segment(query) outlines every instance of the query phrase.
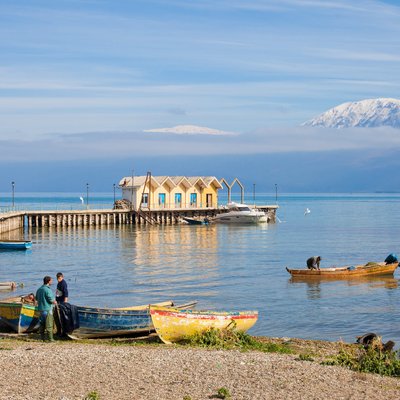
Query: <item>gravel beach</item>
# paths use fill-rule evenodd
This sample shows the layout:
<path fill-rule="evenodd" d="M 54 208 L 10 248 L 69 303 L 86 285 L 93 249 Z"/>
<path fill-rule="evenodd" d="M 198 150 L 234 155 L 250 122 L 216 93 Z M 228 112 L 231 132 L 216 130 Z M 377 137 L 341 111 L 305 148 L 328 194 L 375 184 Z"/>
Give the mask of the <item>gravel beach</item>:
<path fill-rule="evenodd" d="M 296 360 L 297 356 L 276 353 L 244 352 L 229 350 L 217 350 L 159 345 L 113 345 L 109 343 L 79 343 L 64 341 L 52 343 L 4 339 L 0 341 L 0 399 L 49 399 L 56 400 L 83 399 L 92 391 L 96 391 L 102 400 L 142 399 L 177 400 L 186 398 L 191 400 L 216 398 L 218 388 L 227 388 L 234 399 L 400 399 L 400 379 L 353 372 L 341 367 L 320 365 L 317 360 L 313 362 Z"/>

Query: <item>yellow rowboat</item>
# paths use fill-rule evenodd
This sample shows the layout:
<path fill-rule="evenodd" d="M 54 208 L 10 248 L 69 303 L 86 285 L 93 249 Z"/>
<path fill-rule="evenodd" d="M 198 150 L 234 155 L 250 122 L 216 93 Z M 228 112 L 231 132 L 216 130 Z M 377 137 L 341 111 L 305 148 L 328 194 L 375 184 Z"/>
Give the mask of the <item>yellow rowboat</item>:
<path fill-rule="evenodd" d="M 184 340 L 187 337 L 197 333 L 200 333 L 212 328 L 219 329 L 225 329 L 231 326 L 238 330 L 244 332 L 251 328 L 256 322 L 258 318 L 258 311 L 222 312 L 203 310 L 183 310 L 175 308 L 171 308 L 154 306 L 150 306 L 150 313 L 155 330 L 162 341 L 167 344 Z"/>
<path fill-rule="evenodd" d="M 301 269 L 292 269 L 286 268 L 293 278 L 299 277 L 303 278 L 307 277 L 314 278 L 330 278 L 337 279 L 367 276 L 392 275 L 398 266 L 398 262 L 389 264 L 385 264 L 383 261 L 379 263 L 370 263 L 363 265 L 339 267 L 323 268 L 319 270 Z"/>

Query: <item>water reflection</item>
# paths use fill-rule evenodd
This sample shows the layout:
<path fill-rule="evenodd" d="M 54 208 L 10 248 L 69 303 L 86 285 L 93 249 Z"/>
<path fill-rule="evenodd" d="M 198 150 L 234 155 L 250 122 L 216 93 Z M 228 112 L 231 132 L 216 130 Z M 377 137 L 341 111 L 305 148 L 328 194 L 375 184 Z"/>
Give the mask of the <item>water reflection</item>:
<path fill-rule="evenodd" d="M 171 273 L 180 272 L 184 270 L 188 271 L 205 266 L 209 269 L 216 269 L 218 262 L 218 237 L 216 227 L 206 226 L 184 226 L 180 227 L 168 226 L 156 227 L 150 226 L 142 229 L 138 229 L 133 232 L 133 237 L 131 232 L 124 232 L 123 236 L 122 247 L 128 251 L 132 251 L 132 258 L 131 263 L 137 267 L 135 271 L 140 271 L 140 267 L 146 268 L 150 265 L 156 266 L 169 265 Z M 176 263 L 179 257 L 179 265 Z"/>
<path fill-rule="evenodd" d="M 387 289 L 396 289 L 399 285 L 399 279 L 397 279 L 392 276 L 372 276 L 370 277 L 361 277 L 334 279 L 336 280 L 317 277 L 291 277 L 288 281 L 290 285 L 302 284 L 306 284 L 307 292 L 307 296 L 310 300 L 321 298 L 321 287 L 325 285 L 335 284 L 341 286 L 355 287 L 365 285 L 365 291 L 372 289 L 384 288 Z"/>
<path fill-rule="evenodd" d="M 142 292 L 148 290 L 152 292 L 169 293 L 190 296 L 197 292 L 201 296 L 211 296 L 215 294 L 215 282 L 220 279 L 217 231 L 213 227 L 203 226 L 148 226 L 140 228 L 121 232 L 121 258 L 126 275 L 130 276 L 134 279 L 135 285 L 140 287 Z"/>

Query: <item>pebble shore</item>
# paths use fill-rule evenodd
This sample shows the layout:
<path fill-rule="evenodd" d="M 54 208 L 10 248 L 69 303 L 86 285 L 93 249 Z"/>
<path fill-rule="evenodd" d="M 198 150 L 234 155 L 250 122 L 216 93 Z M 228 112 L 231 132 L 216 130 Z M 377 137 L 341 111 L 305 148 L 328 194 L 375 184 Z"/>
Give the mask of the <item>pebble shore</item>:
<path fill-rule="evenodd" d="M 297 356 L 276 353 L 242 352 L 231 350 L 211 350 L 196 348 L 159 345 L 115 345 L 108 343 L 80 343 L 64 341 L 52 343 L 3 339 L 0 342 L 0 400 L 45 400 L 61 400 L 84 399 L 91 391 L 96 391 L 102 400 L 146 399 L 169 400 L 181 400 L 185 398 L 193 400 L 215 399 L 219 388 L 227 388 L 234 400 L 275 399 L 350 399 L 354 400 L 377 399 L 400 399 L 400 379 L 353 372 L 342 367 L 322 365 L 318 362 L 296 360 Z"/>

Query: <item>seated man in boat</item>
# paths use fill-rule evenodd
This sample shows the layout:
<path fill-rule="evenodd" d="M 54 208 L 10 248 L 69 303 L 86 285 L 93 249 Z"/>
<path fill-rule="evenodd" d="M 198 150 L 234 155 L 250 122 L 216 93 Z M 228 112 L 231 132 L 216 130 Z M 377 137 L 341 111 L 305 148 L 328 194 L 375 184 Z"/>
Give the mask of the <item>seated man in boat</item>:
<path fill-rule="evenodd" d="M 312 256 L 314 257 L 310 257 L 307 261 L 307 268 L 311 270 L 317 269 L 315 270 L 320 270 L 320 265 L 321 257 L 319 256 Z"/>

